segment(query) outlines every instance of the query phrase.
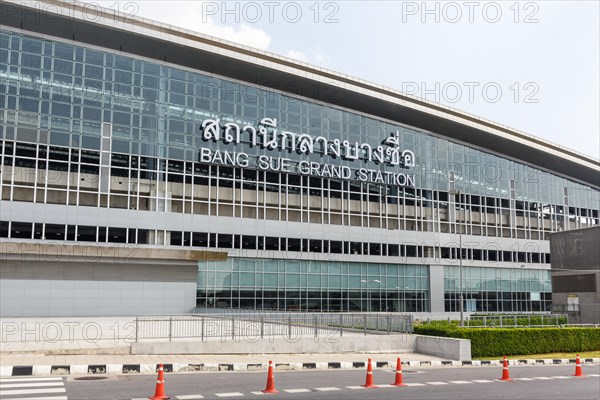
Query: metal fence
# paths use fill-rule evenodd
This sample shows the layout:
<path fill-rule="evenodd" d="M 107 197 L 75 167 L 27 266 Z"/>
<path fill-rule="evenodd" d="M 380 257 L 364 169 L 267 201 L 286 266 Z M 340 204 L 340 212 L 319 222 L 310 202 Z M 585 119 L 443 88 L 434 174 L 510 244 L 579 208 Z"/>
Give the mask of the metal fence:
<path fill-rule="evenodd" d="M 512 315 L 471 315 L 465 325 L 469 327 L 493 327 L 497 328 L 508 327 L 523 327 L 527 326 L 540 327 L 560 326 L 568 324 L 568 316 L 565 314 L 516 314 Z"/>
<path fill-rule="evenodd" d="M 388 334 L 413 331 L 413 320 L 411 315 L 391 314 L 319 313 L 251 313 L 237 314 L 233 313 L 221 314 L 212 313 L 208 315 L 200 314 L 181 316 L 137 316 L 135 322 L 135 341 L 150 339 L 175 339 L 196 338 L 202 340 L 217 338 L 222 340 L 231 339 L 261 339 L 267 337 L 282 337 L 293 338 L 305 336 L 318 337 L 324 335 L 329 336 L 342 336 L 346 334 Z"/>

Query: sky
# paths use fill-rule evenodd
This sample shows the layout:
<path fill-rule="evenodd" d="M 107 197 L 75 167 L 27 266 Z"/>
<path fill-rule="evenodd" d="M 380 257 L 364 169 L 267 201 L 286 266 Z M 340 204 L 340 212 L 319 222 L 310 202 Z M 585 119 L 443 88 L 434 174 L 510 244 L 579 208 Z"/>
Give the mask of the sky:
<path fill-rule="evenodd" d="M 152 19 L 292 58 L 428 99 L 531 134 L 596 158 L 600 158 L 599 90 L 600 86 L 600 1 L 348 1 L 123 1 L 90 1 L 131 15 Z"/>

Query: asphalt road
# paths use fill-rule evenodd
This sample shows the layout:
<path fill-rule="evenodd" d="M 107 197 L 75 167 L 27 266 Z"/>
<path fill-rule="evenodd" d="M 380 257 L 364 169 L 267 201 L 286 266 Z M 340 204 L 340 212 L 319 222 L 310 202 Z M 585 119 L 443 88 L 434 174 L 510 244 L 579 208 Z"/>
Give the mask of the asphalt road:
<path fill-rule="evenodd" d="M 521 399 L 536 400 L 591 399 L 596 400 L 600 398 L 600 365 L 584 365 L 583 370 L 587 377 L 583 378 L 570 377 L 574 372 L 574 365 L 553 365 L 549 366 L 510 366 L 511 383 L 498 381 L 502 373 L 501 367 L 481 367 L 404 369 L 404 382 L 412 386 L 398 388 L 389 386 L 394 380 L 394 372 L 390 369 L 377 369 L 373 374 L 375 384 L 382 386 L 376 389 L 357 388 L 365 382 L 365 370 L 289 371 L 275 371 L 275 386 L 281 392 L 276 395 L 259 393 L 266 385 L 266 371 L 250 372 L 197 373 L 165 375 L 165 393 L 173 399 L 187 400 L 198 399 L 237 399 L 250 398 L 297 399 L 402 399 Z M 4 400 L 37 397 L 61 399 L 142 399 L 154 395 L 157 375 L 120 375 L 101 380 L 79 380 L 74 377 L 63 378 L 53 377 L 41 382 L 39 378 L 16 378 L 9 381 L 1 380 L 0 398 Z M 52 384 L 53 394 L 44 394 L 44 384 Z M 38 392 L 28 393 L 27 382 L 40 384 L 29 388 Z M 63 384 L 67 392 L 60 392 Z"/>

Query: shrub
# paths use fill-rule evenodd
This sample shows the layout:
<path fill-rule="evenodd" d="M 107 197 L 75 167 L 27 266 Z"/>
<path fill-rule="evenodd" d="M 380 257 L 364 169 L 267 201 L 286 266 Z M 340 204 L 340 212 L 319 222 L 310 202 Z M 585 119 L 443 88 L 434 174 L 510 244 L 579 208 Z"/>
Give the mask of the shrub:
<path fill-rule="evenodd" d="M 434 321 L 432 322 L 414 327 L 414 334 L 470 339 L 472 357 L 490 357 L 506 355 L 543 354 L 543 353 L 589 351 L 600 350 L 600 328 L 581 328 L 575 327 L 553 328 L 459 328 L 456 324 L 443 321 Z"/>

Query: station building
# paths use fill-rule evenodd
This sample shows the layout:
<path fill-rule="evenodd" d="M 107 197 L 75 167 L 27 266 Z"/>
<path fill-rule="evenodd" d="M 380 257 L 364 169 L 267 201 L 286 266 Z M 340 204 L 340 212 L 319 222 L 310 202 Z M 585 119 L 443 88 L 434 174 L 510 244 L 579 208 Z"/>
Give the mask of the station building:
<path fill-rule="evenodd" d="M 549 233 L 600 225 L 600 161 L 545 140 L 469 114 L 346 75 L 165 24 L 75 2 L 37 2 L 35 6 L 4 0 L 0 33 L 0 129 L 1 184 L 0 235 L 2 242 L 0 309 L 3 316 L 90 315 L 157 313 L 131 297 L 170 296 L 172 307 L 158 312 L 188 312 L 195 308 L 303 311 L 410 312 L 431 315 L 456 315 L 462 292 L 464 312 L 543 312 L 552 310 Z M 176 275 L 174 267 L 192 262 L 192 282 L 188 271 Z M 108 256 L 120 250 L 127 259 Z M 98 257 L 89 256 L 88 248 L 96 248 Z M 177 302 L 180 291 L 187 300 Z"/>

